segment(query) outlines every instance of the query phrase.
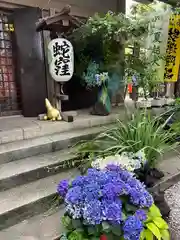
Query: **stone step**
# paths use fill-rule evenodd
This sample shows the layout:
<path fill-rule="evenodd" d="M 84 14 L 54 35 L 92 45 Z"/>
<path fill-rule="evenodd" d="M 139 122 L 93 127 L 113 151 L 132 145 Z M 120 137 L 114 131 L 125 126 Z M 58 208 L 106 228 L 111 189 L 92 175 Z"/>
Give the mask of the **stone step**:
<path fill-rule="evenodd" d="M 50 176 L 54 174 L 59 173 L 70 167 L 73 159 L 75 158 L 75 155 L 68 149 L 64 150 L 63 150 L 47 154 L 40 155 L 27 158 L 24 159 L 11 162 L 0 165 L 0 191 L 3 191 L 26 183 Z"/>
<path fill-rule="evenodd" d="M 17 160 L 23 159 L 29 157 L 52 152 L 60 150 L 69 148 L 70 147 L 81 140 L 86 139 L 90 139 L 100 132 L 105 128 L 103 127 L 96 127 L 92 128 L 78 130 L 74 130 L 74 131 L 57 134 L 54 134 L 50 136 L 46 136 L 32 139 L 25 140 L 21 140 L 16 142 L 9 143 L 0 145 L 0 164 L 2 164 Z"/>
<path fill-rule="evenodd" d="M 73 178 L 77 175 L 78 171 L 74 169 L 64 172 L 45 178 L 23 185 L 1 192 L 0 193 L 0 230 L 4 229 L 10 226 L 12 226 L 26 219 L 44 212 L 50 209 L 55 203 L 57 199 L 55 201 L 56 195 L 56 187 L 60 180 L 65 179 L 69 179 Z"/>
<path fill-rule="evenodd" d="M 20 223 L 8 228 L 1 231 L 0 232 L 0 239 L 5 240 L 55 240 L 64 231 L 64 229 L 61 223 L 61 217 L 62 217 L 64 213 L 64 209 L 63 204 L 57 211 L 56 209 L 51 212 L 49 212 L 32 217 Z"/>
<path fill-rule="evenodd" d="M 20 140 L 25 140 L 34 138 L 46 136 L 58 133 L 60 134 L 66 132 L 73 131 L 78 129 L 81 130 L 87 128 L 96 127 L 100 126 L 114 123 L 119 116 L 122 121 L 125 116 L 125 110 L 124 106 L 120 106 L 122 107 L 113 108 L 111 114 L 107 116 L 93 116 L 90 114 L 90 110 L 83 110 L 77 111 L 77 115 L 74 119 L 74 122 L 56 121 L 58 122 L 46 121 L 40 121 L 35 118 L 25 118 L 21 116 L 12 117 L 4 118 L 0 118 L 0 144 L 2 144 L 19 141 Z M 67 113 L 71 115 L 73 113 Z"/>

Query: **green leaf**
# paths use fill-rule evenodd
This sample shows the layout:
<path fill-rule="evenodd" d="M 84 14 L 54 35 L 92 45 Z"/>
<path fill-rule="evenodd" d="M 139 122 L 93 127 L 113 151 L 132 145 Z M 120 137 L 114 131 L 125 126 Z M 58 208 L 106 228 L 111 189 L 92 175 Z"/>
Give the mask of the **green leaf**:
<path fill-rule="evenodd" d="M 88 229 L 88 233 L 91 237 L 91 235 L 96 235 L 97 232 L 95 227 L 93 226 L 89 226 Z"/>
<path fill-rule="evenodd" d="M 72 225 L 75 229 L 83 227 L 82 226 L 82 222 L 78 219 L 73 219 L 72 221 Z"/>
<path fill-rule="evenodd" d="M 153 234 L 158 240 L 161 240 L 161 234 L 157 226 L 153 223 L 147 223 L 146 225 L 147 227 Z"/>
<path fill-rule="evenodd" d="M 65 235 L 67 234 L 64 234 L 60 236 L 60 240 L 68 240 L 67 236 Z"/>
<path fill-rule="evenodd" d="M 82 233 L 75 230 L 76 231 L 74 231 L 71 233 L 70 234 L 68 237 L 68 240 L 83 240 L 83 236 Z"/>
<path fill-rule="evenodd" d="M 168 230 L 161 230 L 161 236 L 163 240 L 170 240 L 170 234 Z"/>
<path fill-rule="evenodd" d="M 113 234 L 120 237 L 122 235 L 121 226 L 119 225 L 115 226 L 111 226 L 113 227 L 111 229 Z"/>
<path fill-rule="evenodd" d="M 167 230 L 168 228 L 169 230 L 169 227 L 167 223 L 164 219 L 160 217 L 157 217 L 153 219 L 153 221 L 156 225 L 158 228 Z"/>
<path fill-rule="evenodd" d="M 150 230 L 146 229 L 141 233 L 140 240 L 153 240 L 154 238 L 153 234 Z"/>
<path fill-rule="evenodd" d="M 103 222 L 102 224 L 103 232 L 106 232 L 107 233 L 111 231 L 111 227 L 107 222 Z"/>
<path fill-rule="evenodd" d="M 150 207 L 149 212 L 150 216 L 154 217 L 153 218 L 157 217 L 161 217 L 162 216 L 160 211 L 158 207 L 154 204 Z"/>
<path fill-rule="evenodd" d="M 131 212 L 133 212 L 134 213 L 137 209 L 138 208 L 133 205 L 127 204 L 125 204 L 125 208 L 128 213 Z"/>
<path fill-rule="evenodd" d="M 63 226 L 69 230 L 73 230 L 72 221 L 72 219 L 68 216 L 63 216 L 62 218 L 62 222 Z"/>
<path fill-rule="evenodd" d="M 141 232 L 140 239 L 140 240 L 144 240 L 146 236 L 145 232 L 146 230 L 145 229 Z"/>
<path fill-rule="evenodd" d="M 122 219 L 124 222 L 127 218 L 126 214 L 123 212 L 122 213 Z"/>

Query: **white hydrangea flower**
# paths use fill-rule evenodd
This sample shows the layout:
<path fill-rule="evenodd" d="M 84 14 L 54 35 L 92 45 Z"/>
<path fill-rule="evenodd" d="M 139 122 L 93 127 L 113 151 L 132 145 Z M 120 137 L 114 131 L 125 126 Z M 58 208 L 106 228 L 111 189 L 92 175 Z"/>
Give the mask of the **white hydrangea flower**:
<path fill-rule="evenodd" d="M 99 158 L 92 162 L 91 166 L 94 168 L 103 170 L 108 165 L 115 164 L 113 165 L 121 166 L 121 168 L 125 169 L 131 172 L 132 172 L 137 169 L 141 168 L 141 167 L 146 161 L 146 159 L 144 151 L 139 151 L 136 153 L 131 153 L 123 152 L 120 156 L 119 154 L 113 155 L 103 158 Z"/>

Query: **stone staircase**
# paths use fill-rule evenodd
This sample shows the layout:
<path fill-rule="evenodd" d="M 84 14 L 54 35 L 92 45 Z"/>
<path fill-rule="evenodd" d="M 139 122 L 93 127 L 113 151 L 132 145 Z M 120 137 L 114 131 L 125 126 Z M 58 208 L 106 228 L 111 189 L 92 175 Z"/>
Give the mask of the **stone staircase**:
<path fill-rule="evenodd" d="M 5 240 L 53 240 L 58 237 L 62 230 L 61 222 L 60 218 L 63 213 L 63 206 L 60 206 L 57 210 L 53 205 L 56 194 L 56 187 L 60 179 L 71 178 L 77 174 L 78 170 L 75 168 L 67 168 L 67 163 L 71 163 L 75 157 L 70 149 L 74 144 L 81 140 L 91 138 L 104 129 L 103 125 L 111 124 L 114 122 L 118 115 L 114 113 L 114 117 L 101 117 L 100 122 L 98 117 L 96 118 L 98 121 L 93 120 L 88 123 L 89 127 L 83 124 L 78 123 L 78 127 L 63 132 L 55 133 L 50 134 L 49 130 L 44 136 L 39 136 L 31 138 L 16 140 L 12 137 L 10 141 L 0 145 L 0 239 Z"/>

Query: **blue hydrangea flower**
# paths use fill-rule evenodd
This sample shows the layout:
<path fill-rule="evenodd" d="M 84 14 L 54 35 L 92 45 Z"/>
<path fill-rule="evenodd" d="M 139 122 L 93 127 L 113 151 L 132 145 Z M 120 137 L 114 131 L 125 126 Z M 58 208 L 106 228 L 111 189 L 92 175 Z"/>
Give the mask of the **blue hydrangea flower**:
<path fill-rule="evenodd" d="M 82 206 L 77 204 L 78 205 L 74 204 L 68 204 L 65 209 L 66 209 L 66 212 L 71 216 L 72 216 L 73 219 L 78 219 L 82 217 Z"/>
<path fill-rule="evenodd" d="M 86 176 L 77 176 L 72 182 L 72 184 L 71 182 L 72 187 L 78 186 L 82 187 L 85 183 L 86 179 Z"/>
<path fill-rule="evenodd" d="M 102 203 L 103 220 L 105 221 L 109 221 L 111 224 L 115 224 L 116 225 L 121 223 L 122 217 L 122 204 L 120 200 L 114 201 L 113 202 L 107 201 L 104 200 Z"/>
<path fill-rule="evenodd" d="M 60 196 L 64 198 L 66 195 L 68 190 L 69 182 L 67 180 L 64 180 L 60 181 L 60 182 L 57 187 L 57 191 Z"/>
<path fill-rule="evenodd" d="M 125 222 L 123 227 L 124 235 L 124 239 L 127 240 L 139 240 L 141 232 L 143 229 L 143 225 L 142 223 L 137 216 L 131 216 L 127 218 Z"/>
<path fill-rule="evenodd" d="M 120 166 L 112 164 L 108 164 L 106 167 L 107 170 L 112 171 L 118 172 L 122 170 L 121 169 Z"/>
<path fill-rule="evenodd" d="M 135 216 L 141 221 L 145 221 L 147 219 L 147 215 L 145 211 L 142 209 L 140 209 L 135 212 Z"/>
<path fill-rule="evenodd" d="M 83 209 L 83 218 L 87 224 L 92 225 L 96 225 L 101 223 L 102 221 L 102 206 L 100 201 L 98 200 L 95 200 L 91 201 L 85 204 L 84 208 Z"/>
<path fill-rule="evenodd" d="M 110 182 L 110 183 L 105 184 L 102 190 L 102 194 L 103 198 L 112 200 L 116 200 L 116 199 L 120 194 L 121 192 L 122 194 L 123 188 L 122 190 L 122 185 L 113 183 Z"/>
<path fill-rule="evenodd" d="M 146 220 L 146 215 L 143 209 L 148 208 L 152 205 L 153 199 L 146 189 L 145 186 L 130 173 L 127 171 L 122 169 L 118 166 L 114 165 L 109 165 L 106 169 L 102 170 L 92 169 L 94 168 L 88 169 L 86 176 L 79 176 L 74 179 L 71 184 L 68 184 L 68 181 L 63 181 L 59 183 L 57 190 L 60 195 L 64 198 L 66 206 L 66 210 L 69 215 L 74 219 L 82 219 L 85 224 L 89 225 L 93 225 L 100 224 L 105 220 L 111 224 L 124 224 L 123 227 L 125 234 L 125 239 L 137 240 L 139 236 L 142 223 L 140 222 Z M 125 220 L 125 224 L 122 218 L 122 204 L 120 197 L 125 195 L 128 197 L 130 203 L 136 206 L 138 210 L 132 214 L 134 215 Z M 128 230 L 127 231 L 128 227 L 134 229 L 133 231 Z"/>
<path fill-rule="evenodd" d="M 90 183 L 86 185 L 83 190 L 83 197 L 85 200 L 86 201 L 90 201 L 95 199 L 99 199 L 101 195 L 101 191 L 100 186 L 96 183 Z"/>
<path fill-rule="evenodd" d="M 140 206 L 142 208 L 148 207 L 147 208 L 151 207 L 153 203 L 153 199 L 150 193 L 148 193 L 146 189 L 142 187 L 141 189 L 131 188 L 129 195 L 130 193 L 130 202 L 137 206 Z"/>
<path fill-rule="evenodd" d="M 68 203 L 73 204 L 77 204 L 83 201 L 83 199 L 82 188 L 78 186 L 72 188 L 70 188 L 67 193 L 66 195 L 65 202 Z"/>
<path fill-rule="evenodd" d="M 124 170 L 120 172 L 121 179 L 126 182 L 128 179 L 132 178 L 133 174 L 125 170 Z"/>
<path fill-rule="evenodd" d="M 153 197 L 148 193 L 150 192 L 144 191 L 142 195 L 142 197 L 140 197 L 140 204 L 138 204 L 142 207 L 149 207 L 147 208 L 151 207 L 154 202 Z"/>

